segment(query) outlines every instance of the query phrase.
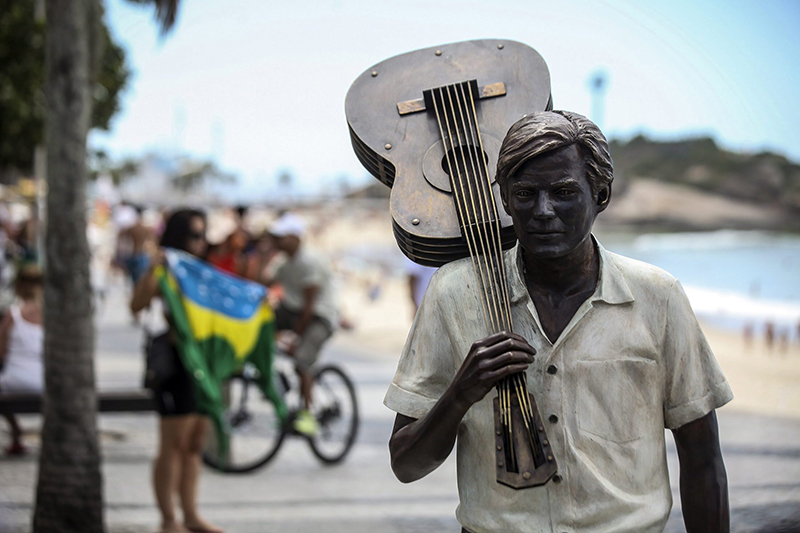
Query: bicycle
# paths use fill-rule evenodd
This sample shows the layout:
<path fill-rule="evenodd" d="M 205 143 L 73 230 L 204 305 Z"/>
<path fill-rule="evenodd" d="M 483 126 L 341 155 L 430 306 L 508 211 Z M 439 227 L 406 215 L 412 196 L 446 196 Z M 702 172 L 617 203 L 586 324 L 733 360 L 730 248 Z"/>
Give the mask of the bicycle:
<path fill-rule="evenodd" d="M 204 464 L 224 473 L 247 473 L 262 467 L 275 457 L 287 436 L 301 437 L 307 440 L 315 456 L 326 465 L 332 465 L 340 462 L 347 456 L 357 436 L 359 421 L 358 404 L 354 386 L 351 380 L 341 368 L 333 364 L 326 364 L 312 368 L 313 380 L 311 413 L 315 415 L 320 430 L 310 437 L 297 432 L 293 426 L 294 419 L 303 404 L 298 376 L 292 359 L 279 352 L 274 364 L 274 377 L 276 386 L 288 408 L 289 416 L 282 424 L 274 405 L 260 393 L 258 371 L 251 365 L 246 365 L 241 372 L 230 379 L 224 389 L 228 409 L 226 415 L 230 431 L 230 449 L 222 459 L 217 452 L 215 434 L 211 432 L 203 453 Z"/>

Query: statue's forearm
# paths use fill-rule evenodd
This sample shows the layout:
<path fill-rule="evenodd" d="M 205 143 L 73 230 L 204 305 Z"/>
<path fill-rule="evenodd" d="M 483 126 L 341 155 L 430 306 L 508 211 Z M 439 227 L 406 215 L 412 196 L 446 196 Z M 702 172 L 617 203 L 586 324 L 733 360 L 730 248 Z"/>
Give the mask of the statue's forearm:
<path fill-rule="evenodd" d="M 454 446 L 459 425 L 468 408 L 463 406 L 448 393 L 445 393 L 430 411 L 422 418 L 418 420 L 398 414 L 390 442 L 391 464 L 396 477 L 402 482 L 407 483 L 420 479 L 434 470 L 448 457 Z"/>
<path fill-rule="evenodd" d="M 683 515 L 687 533 L 729 533 L 729 509 L 727 479 L 725 469 L 720 459 L 717 464 L 710 464 L 703 468 L 692 470 L 681 467 L 680 488 Z"/>
<path fill-rule="evenodd" d="M 727 477 L 719 443 L 716 417 L 713 411 L 704 417 L 689 423 L 674 431 L 680 466 L 680 491 L 684 521 L 687 533 L 729 533 L 730 527 Z"/>

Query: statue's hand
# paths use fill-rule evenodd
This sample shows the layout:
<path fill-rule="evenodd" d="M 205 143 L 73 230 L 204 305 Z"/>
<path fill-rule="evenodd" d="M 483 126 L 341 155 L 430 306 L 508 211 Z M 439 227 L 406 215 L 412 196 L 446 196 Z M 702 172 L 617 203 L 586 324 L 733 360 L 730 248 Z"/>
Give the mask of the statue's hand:
<path fill-rule="evenodd" d="M 464 407 L 468 407 L 482 399 L 495 385 L 499 381 L 505 377 L 526 370 L 529 364 L 533 362 L 536 351 L 523 337 L 511 332 L 501 332 L 489 336 L 477 341 L 472 345 L 468 354 L 456 375 L 451 386 L 458 402 L 463 402 Z"/>

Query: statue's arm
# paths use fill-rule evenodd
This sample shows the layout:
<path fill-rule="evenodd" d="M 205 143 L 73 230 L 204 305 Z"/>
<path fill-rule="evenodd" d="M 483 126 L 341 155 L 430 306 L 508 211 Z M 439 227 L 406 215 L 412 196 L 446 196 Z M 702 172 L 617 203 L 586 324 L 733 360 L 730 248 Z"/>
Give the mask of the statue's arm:
<path fill-rule="evenodd" d="M 471 406 L 485 396 L 501 378 L 525 370 L 532 361 L 535 351 L 523 338 L 515 334 L 502 332 L 492 335 L 474 343 L 452 382 L 432 408 L 419 420 L 398 413 L 389 446 L 392 468 L 396 476 L 401 482 L 408 483 L 422 478 L 437 468 L 449 455 L 454 445 L 460 422 Z"/>
<path fill-rule="evenodd" d="M 680 491 L 684 521 L 687 533 L 729 533 L 730 528 L 728 492 L 726 472 L 720 448 L 717 421 L 714 410 L 705 416 L 688 423 L 673 431 L 680 465 Z"/>
<path fill-rule="evenodd" d="M 405 484 L 422 478 L 437 468 L 449 455 L 454 445 L 459 424 L 467 410 L 456 401 L 444 397 L 421 419 L 416 419 L 397 413 L 392 436 L 389 443 L 392 469 L 398 479 Z"/>

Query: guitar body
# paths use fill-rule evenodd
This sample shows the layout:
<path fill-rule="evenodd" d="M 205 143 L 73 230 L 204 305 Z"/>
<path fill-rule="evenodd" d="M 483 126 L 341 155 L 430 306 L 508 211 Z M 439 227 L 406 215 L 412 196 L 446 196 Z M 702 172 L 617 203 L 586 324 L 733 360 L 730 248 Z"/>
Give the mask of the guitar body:
<path fill-rule="evenodd" d="M 516 241 L 510 219 L 503 210 L 494 176 L 501 141 L 512 124 L 526 114 L 551 108 L 549 71 L 542 57 L 532 48 L 514 41 L 489 39 L 454 43 L 406 53 L 380 62 L 360 75 L 351 86 L 346 98 L 345 109 L 355 154 L 370 173 L 392 189 L 390 204 L 394 231 L 399 247 L 412 261 L 431 266 L 440 266 L 450 261 L 470 256 L 454 197 L 441 133 L 430 98 L 422 102 L 426 90 L 472 80 L 476 90 L 473 105 L 480 131 L 479 150 L 483 152 L 494 195 L 503 247 L 509 248 Z"/>

